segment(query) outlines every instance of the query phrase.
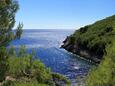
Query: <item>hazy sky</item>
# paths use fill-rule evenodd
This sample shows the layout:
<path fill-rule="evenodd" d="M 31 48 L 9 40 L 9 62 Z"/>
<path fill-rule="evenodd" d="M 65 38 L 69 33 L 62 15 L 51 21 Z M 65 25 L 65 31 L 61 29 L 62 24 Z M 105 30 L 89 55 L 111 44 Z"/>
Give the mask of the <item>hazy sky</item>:
<path fill-rule="evenodd" d="M 16 18 L 17 24 L 20 21 L 24 23 L 24 29 L 74 29 L 79 27 L 82 26 L 93 23 L 94 22 L 97 20 L 99 20 L 111 15 L 115 14 L 115 0 L 18 0 L 20 5 L 20 9 L 17 14 Z"/>

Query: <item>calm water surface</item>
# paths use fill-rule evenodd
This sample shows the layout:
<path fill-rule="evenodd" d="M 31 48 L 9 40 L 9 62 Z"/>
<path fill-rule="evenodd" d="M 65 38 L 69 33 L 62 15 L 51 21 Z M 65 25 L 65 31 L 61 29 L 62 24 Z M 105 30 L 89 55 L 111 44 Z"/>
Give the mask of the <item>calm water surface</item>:
<path fill-rule="evenodd" d="M 24 31 L 20 40 L 16 40 L 12 42 L 13 45 L 18 48 L 21 45 L 25 45 L 28 50 L 33 49 L 33 47 L 36 51 L 39 58 L 46 66 L 46 67 L 50 67 L 53 72 L 61 73 L 62 74 L 68 77 L 73 83 L 76 82 L 76 77 L 78 76 L 82 76 L 86 75 L 91 66 L 92 66 L 91 63 L 88 62 L 76 56 L 71 54 L 63 49 L 60 49 L 60 46 L 65 38 L 74 32 L 74 30 L 24 30 Z"/>

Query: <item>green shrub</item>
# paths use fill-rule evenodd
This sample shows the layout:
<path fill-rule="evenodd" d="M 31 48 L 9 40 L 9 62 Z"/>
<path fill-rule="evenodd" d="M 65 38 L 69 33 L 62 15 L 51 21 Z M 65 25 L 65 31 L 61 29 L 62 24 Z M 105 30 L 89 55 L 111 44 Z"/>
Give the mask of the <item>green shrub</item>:
<path fill-rule="evenodd" d="M 14 82 L 10 81 L 5 81 L 3 85 L 4 86 L 50 86 L 46 84 L 41 84 L 36 81 L 25 82 L 23 81 L 12 81 Z"/>
<path fill-rule="evenodd" d="M 65 83 L 65 84 L 69 86 L 70 84 L 70 80 L 68 79 L 64 76 L 57 73 L 52 73 L 52 75 L 54 82 L 58 82 L 61 81 Z"/>
<path fill-rule="evenodd" d="M 4 47 L 0 47 L 0 81 L 3 81 L 5 79 L 6 73 L 8 69 L 7 59 L 8 57 L 6 50 L 6 48 Z"/>
<path fill-rule="evenodd" d="M 33 52 L 34 53 L 32 50 L 32 54 L 27 54 L 25 51 L 24 47 L 20 48 L 17 52 L 18 53 L 13 54 L 15 53 L 11 54 L 16 50 L 12 48 L 13 49 L 9 49 L 9 50 L 13 50 L 9 56 L 10 56 L 8 59 L 9 70 L 7 71 L 7 75 L 11 76 L 18 80 L 24 80 L 25 82 L 25 79 L 29 80 L 33 80 L 33 79 L 37 81 L 39 83 L 47 84 L 48 85 L 52 85 L 53 83 L 52 78 L 51 71 L 45 67 L 45 66 L 39 59 L 35 59 L 34 56 Z M 19 53 L 21 54 L 18 54 Z"/>

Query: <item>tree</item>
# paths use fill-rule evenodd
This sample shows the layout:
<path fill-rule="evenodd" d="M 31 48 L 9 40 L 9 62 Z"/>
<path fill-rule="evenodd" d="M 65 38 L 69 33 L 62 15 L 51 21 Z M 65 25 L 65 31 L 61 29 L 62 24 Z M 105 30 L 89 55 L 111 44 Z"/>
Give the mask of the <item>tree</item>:
<path fill-rule="evenodd" d="M 13 31 L 13 28 L 15 24 L 15 15 L 17 11 L 19 8 L 18 2 L 15 0 L 0 0 L 0 46 L 5 46 L 9 44 L 10 42 L 11 41 L 15 39 L 16 38 L 20 38 L 20 36 L 22 32 L 22 30 L 21 30 L 23 26 L 23 24 L 20 24 L 20 22 L 17 28 L 16 33 Z"/>
<path fill-rule="evenodd" d="M 19 8 L 18 1 L 16 0 L 0 0 L 0 81 L 4 80 L 6 71 L 7 71 L 8 66 L 7 64 L 7 60 L 8 56 L 7 58 L 6 53 L 7 52 L 5 47 L 13 40 L 17 38 L 20 38 L 22 31 L 23 24 L 18 23 L 20 24 L 18 26 L 16 31 L 17 32 L 13 31 L 13 28 L 15 24 L 15 15 L 17 11 Z"/>

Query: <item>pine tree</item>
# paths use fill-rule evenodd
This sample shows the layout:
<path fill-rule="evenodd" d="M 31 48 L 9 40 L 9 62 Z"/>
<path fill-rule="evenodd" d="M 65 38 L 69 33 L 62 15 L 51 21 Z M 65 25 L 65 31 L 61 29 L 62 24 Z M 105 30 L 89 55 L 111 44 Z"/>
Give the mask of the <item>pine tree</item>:
<path fill-rule="evenodd" d="M 17 30 L 15 31 L 14 32 L 13 28 L 15 24 L 15 15 L 19 8 L 19 5 L 17 0 L 0 0 L 0 81 L 4 80 L 6 72 L 8 67 L 7 62 L 7 58 L 9 57 L 6 57 L 6 51 L 7 53 L 6 49 L 6 45 L 7 47 L 9 43 L 13 40 L 17 38 L 20 38 L 22 31 L 23 24 L 18 23 L 20 24 L 17 26 Z"/>

